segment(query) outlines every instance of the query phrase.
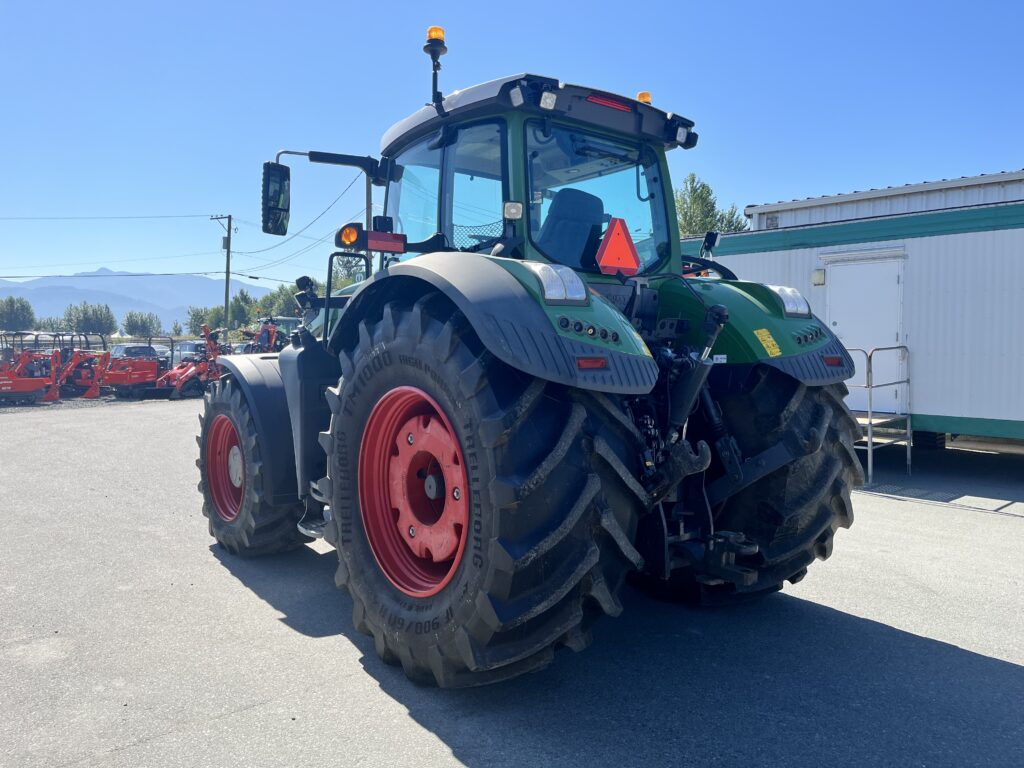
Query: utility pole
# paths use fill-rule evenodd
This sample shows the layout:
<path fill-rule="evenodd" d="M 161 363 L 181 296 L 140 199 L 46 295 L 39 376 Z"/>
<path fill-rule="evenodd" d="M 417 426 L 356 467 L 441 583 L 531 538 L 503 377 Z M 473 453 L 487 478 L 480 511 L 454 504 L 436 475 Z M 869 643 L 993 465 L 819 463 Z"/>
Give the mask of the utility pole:
<path fill-rule="evenodd" d="M 224 226 L 223 222 L 226 218 L 227 223 L 226 228 L 226 235 L 222 241 L 222 246 L 226 252 L 225 279 L 224 308 L 224 327 L 229 329 L 230 277 L 231 251 L 232 221 L 232 215 L 221 216 L 211 216 L 211 220 L 215 220 L 219 222 Z"/>

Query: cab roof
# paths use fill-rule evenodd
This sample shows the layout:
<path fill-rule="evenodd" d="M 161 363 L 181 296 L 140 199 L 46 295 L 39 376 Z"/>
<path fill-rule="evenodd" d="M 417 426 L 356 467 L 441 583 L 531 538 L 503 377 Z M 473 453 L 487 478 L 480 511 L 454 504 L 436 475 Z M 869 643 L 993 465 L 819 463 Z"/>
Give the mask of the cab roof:
<path fill-rule="evenodd" d="M 583 86 L 568 84 L 549 77 L 524 73 L 497 79 L 456 91 L 444 97 L 442 103 L 443 114 L 433 105 L 428 105 L 390 127 L 381 139 L 381 155 L 391 156 L 411 141 L 437 130 L 452 121 L 495 115 L 514 109 L 519 109 L 540 115 L 564 118 L 661 143 L 668 149 L 680 146 L 687 150 L 696 145 L 698 136 L 693 130 L 694 122 L 684 117 L 667 112 L 630 98 Z"/>

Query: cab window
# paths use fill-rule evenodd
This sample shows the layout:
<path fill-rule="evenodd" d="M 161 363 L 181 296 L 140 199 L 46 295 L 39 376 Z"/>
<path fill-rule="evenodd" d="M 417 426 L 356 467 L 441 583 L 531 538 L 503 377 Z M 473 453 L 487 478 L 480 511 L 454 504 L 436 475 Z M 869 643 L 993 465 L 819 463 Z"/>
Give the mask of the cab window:
<path fill-rule="evenodd" d="M 501 237 L 503 230 L 503 204 L 506 198 L 505 176 L 504 131 L 503 123 L 487 122 L 461 128 L 441 146 L 441 136 L 433 134 L 395 156 L 399 179 L 388 184 L 386 212 L 393 220 L 396 233 L 406 234 L 409 243 L 421 242 L 440 232 L 444 235 L 447 249 L 469 251 L 489 249 Z"/>
<path fill-rule="evenodd" d="M 432 137 L 416 144 L 398 155 L 395 160 L 400 170 L 400 178 L 390 183 L 387 191 L 386 212 L 393 220 L 396 233 L 405 234 L 409 243 L 425 241 L 438 232 L 438 211 L 440 176 L 442 152 L 441 148 L 429 149 Z"/>
<path fill-rule="evenodd" d="M 447 148 L 446 173 L 446 206 L 448 210 L 444 220 L 451 223 L 444 229 L 452 248 L 462 250 L 489 250 L 501 237 L 504 225 L 502 208 L 505 198 L 503 166 L 503 133 L 501 124 L 490 122 L 459 129 L 455 142 Z"/>
<path fill-rule="evenodd" d="M 557 125 L 549 128 L 541 121 L 528 121 L 526 125 L 527 168 L 529 187 L 529 235 L 534 244 L 548 259 L 577 269 L 597 271 L 596 254 L 610 220 L 614 217 L 624 220 L 644 270 L 652 268 L 670 253 L 667 219 L 667 205 L 660 178 L 660 165 L 657 155 L 647 146 Z"/>

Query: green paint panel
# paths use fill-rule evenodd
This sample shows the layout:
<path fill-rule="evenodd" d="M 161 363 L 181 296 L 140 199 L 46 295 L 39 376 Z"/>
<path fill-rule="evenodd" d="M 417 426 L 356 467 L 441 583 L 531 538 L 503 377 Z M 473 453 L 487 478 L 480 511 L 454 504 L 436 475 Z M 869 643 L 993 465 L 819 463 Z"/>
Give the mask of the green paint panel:
<path fill-rule="evenodd" d="M 534 273 L 520 260 L 486 256 L 488 259 L 501 266 L 521 283 L 545 312 L 552 324 L 553 328 L 559 335 L 612 351 L 633 355 L 651 357 L 646 345 L 623 314 L 604 298 L 591 292 L 586 305 L 549 304 L 544 301 L 539 282 Z M 563 317 L 567 318 L 570 324 L 568 329 L 562 329 L 558 320 Z M 573 331 L 573 324 L 577 321 L 583 324 L 584 331 L 580 333 Z M 602 340 L 599 333 L 602 329 L 608 332 L 608 338 Z M 612 332 L 617 332 L 619 339 L 616 343 L 610 339 Z M 595 335 L 590 337 L 586 329 L 594 327 Z"/>
<path fill-rule="evenodd" d="M 924 414 L 912 414 L 912 425 L 915 430 L 943 433 L 947 433 L 1024 440 L 1024 421 L 932 415 Z"/>
<path fill-rule="evenodd" d="M 1013 204 L 857 221 L 851 222 L 724 235 L 714 254 L 720 256 L 819 247 L 998 230 L 1024 228 L 1024 204 Z M 682 242 L 683 254 L 696 257 L 701 239 L 687 239 Z"/>
<path fill-rule="evenodd" d="M 709 279 L 691 279 L 690 283 L 708 306 L 719 304 L 726 306 L 731 317 L 714 346 L 713 354 L 727 354 L 729 363 L 747 363 L 802 354 L 825 345 L 832 339 L 832 335 L 818 319 L 813 317 L 789 317 L 785 315 L 781 299 L 769 289 L 758 283 Z M 651 281 L 659 289 L 659 320 L 680 317 L 688 321 L 689 329 L 681 338 L 682 343 L 692 347 L 702 347 L 706 335 L 702 327 L 706 310 L 680 280 L 667 278 L 660 281 Z M 816 329 L 818 337 L 806 343 L 798 343 L 797 336 L 809 335 Z"/>

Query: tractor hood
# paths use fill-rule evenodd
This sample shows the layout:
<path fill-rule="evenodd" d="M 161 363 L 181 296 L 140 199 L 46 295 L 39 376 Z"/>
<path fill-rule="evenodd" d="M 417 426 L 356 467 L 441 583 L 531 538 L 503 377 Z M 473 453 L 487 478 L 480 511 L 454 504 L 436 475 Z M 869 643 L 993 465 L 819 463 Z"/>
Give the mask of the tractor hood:
<path fill-rule="evenodd" d="M 722 364 L 766 364 L 783 371 L 806 384 L 815 386 L 838 382 L 851 378 L 855 371 L 854 363 L 842 344 L 828 329 L 826 324 L 814 315 L 787 316 L 782 299 L 770 289 L 760 283 L 697 278 L 688 281 L 708 307 L 719 304 L 729 309 L 729 320 L 712 350 Z M 699 348 L 704 334 L 702 327 L 705 310 L 681 280 L 667 277 L 656 282 L 659 293 L 658 321 L 680 318 L 680 343 Z"/>

